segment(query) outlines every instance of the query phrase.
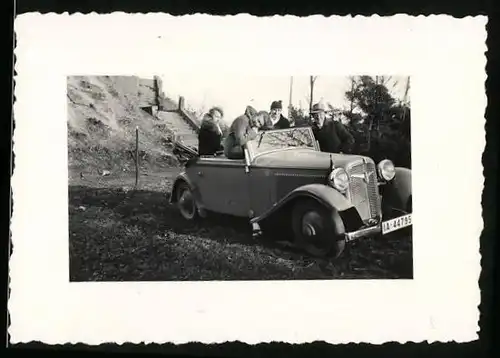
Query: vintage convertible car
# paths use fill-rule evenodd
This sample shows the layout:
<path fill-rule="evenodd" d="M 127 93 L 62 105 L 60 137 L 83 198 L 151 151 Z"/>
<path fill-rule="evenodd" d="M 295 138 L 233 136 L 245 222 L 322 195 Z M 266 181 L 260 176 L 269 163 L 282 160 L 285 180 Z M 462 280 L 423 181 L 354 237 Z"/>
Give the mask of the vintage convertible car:
<path fill-rule="evenodd" d="M 171 203 L 175 203 L 184 218 L 190 220 L 205 216 L 208 211 L 248 218 L 255 230 L 275 230 L 280 236 L 289 232 L 297 245 L 312 255 L 337 257 L 343 252 L 346 242 L 369 236 L 384 235 L 400 229 L 411 230 L 412 212 L 411 169 L 395 167 L 392 162 L 386 159 L 376 164 L 371 158 L 363 156 L 321 152 L 310 127 L 299 127 L 287 129 L 264 131 L 244 146 L 245 158 L 240 160 L 228 159 L 223 156 L 195 156 L 186 162 L 183 170 L 175 180 L 170 197 Z"/>

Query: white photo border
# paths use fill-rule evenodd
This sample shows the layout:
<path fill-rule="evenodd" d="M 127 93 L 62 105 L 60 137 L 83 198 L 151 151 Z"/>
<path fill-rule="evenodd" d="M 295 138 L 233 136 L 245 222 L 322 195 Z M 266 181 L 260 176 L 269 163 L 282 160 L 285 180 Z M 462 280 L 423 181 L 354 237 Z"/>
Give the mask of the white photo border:
<path fill-rule="evenodd" d="M 486 16 L 456 18 L 446 15 L 421 16 L 397 15 L 389 17 L 293 16 L 256 17 L 245 14 L 233 16 L 189 15 L 176 17 L 165 14 L 130 14 L 118 12 L 110 14 L 23 14 L 16 18 L 14 138 L 13 213 L 11 224 L 13 251 L 10 261 L 11 295 L 8 302 L 11 343 L 38 341 L 50 344 L 77 343 L 218 343 L 237 340 L 251 344 L 273 341 L 295 343 L 322 341 L 330 343 L 368 343 L 438 341 L 466 342 L 477 339 L 480 297 L 479 284 L 480 264 L 479 241 L 483 226 L 481 200 L 484 179 L 481 160 L 485 145 Z M 69 283 L 66 75 L 134 75 L 150 77 L 170 69 L 200 77 L 206 71 L 229 74 L 243 72 L 258 75 L 411 75 L 412 107 L 412 160 L 414 201 L 414 280 L 364 280 L 233 282 L 155 282 Z"/>

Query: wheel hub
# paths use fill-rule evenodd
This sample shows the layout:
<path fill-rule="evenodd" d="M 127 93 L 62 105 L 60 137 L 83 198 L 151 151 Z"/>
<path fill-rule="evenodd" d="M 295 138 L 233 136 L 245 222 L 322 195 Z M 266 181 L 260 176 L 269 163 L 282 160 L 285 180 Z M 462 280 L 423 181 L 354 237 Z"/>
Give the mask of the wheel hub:
<path fill-rule="evenodd" d="M 317 246 L 322 246 L 324 243 L 324 225 L 323 218 L 320 213 L 314 211 L 310 211 L 303 215 L 302 222 L 302 233 L 307 239 L 310 245 Z"/>
<path fill-rule="evenodd" d="M 179 207 L 181 211 L 184 216 L 189 217 L 193 216 L 194 211 L 195 209 L 193 199 L 191 195 L 188 190 L 184 190 L 181 194 L 179 200 Z"/>
<path fill-rule="evenodd" d="M 303 227 L 303 231 L 304 235 L 311 237 L 316 235 L 316 230 L 312 224 L 308 223 L 306 223 Z"/>

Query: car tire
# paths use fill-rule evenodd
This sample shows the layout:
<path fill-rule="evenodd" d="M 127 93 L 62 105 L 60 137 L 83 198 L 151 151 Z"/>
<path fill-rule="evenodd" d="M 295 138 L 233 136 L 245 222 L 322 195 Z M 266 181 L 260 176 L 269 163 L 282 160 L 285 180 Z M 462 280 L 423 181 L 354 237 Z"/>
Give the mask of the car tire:
<path fill-rule="evenodd" d="M 191 221 L 197 219 L 199 215 L 198 210 L 195 199 L 194 200 L 194 195 L 189 185 L 185 182 L 181 182 L 178 186 L 175 193 L 176 197 L 176 204 L 180 214 L 186 220 Z"/>
<path fill-rule="evenodd" d="M 292 226 L 296 245 L 309 254 L 316 257 L 329 257 L 336 258 L 340 256 L 345 248 L 345 240 L 337 234 L 335 229 L 333 213 L 315 200 L 300 200 L 294 205 L 292 213 Z"/>

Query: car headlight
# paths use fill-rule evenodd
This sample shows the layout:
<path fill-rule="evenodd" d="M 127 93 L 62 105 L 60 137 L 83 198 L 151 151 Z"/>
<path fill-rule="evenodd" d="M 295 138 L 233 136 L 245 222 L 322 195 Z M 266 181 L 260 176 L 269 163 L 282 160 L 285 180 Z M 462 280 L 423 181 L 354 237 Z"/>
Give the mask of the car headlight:
<path fill-rule="evenodd" d="M 387 181 L 391 181 L 395 176 L 395 167 L 392 161 L 388 159 L 384 159 L 377 165 L 379 176 L 382 178 Z"/>
<path fill-rule="evenodd" d="M 342 192 L 344 192 L 348 189 L 349 185 L 349 180 L 348 176 L 346 172 L 343 168 L 335 168 L 330 174 L 328 178 L 330 185 Z"/>

